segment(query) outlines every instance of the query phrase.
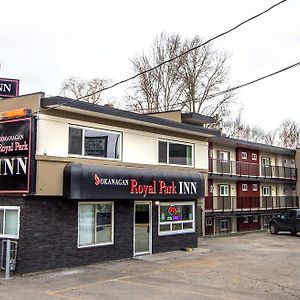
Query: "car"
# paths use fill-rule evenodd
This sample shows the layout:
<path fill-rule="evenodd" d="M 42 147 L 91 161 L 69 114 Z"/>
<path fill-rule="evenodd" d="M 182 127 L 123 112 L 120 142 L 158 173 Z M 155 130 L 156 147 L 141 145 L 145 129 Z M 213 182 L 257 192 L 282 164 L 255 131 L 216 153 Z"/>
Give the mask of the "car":
<path fill-rule="evenodd" d="M 276 234 L 280 231 L 288 231 L 292 233 L 293 234 L 297 234 L 295 233 L 300 232 L 300 209 L 289 209 L 276 216 L 270 219 L 269 224 L 269 229 L 271 234 Z"/>

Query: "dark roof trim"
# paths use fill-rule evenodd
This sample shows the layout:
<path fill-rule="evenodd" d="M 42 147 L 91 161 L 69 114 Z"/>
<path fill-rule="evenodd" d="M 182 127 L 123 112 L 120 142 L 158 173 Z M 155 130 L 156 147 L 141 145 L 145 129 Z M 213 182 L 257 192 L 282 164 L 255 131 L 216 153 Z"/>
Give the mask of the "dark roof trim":
<path fill-rule="evenodd" d="M 147 123 L 147 125 L 155 124 L 161 126 L 170 127 L 176 129 L 186 130 L 191 132 L 191 134 L 196 133 L 201 133 L 207 135 L 214 136 L 219 136 L 220 132 L 214 129 L 205 128 L 173 121 L 136 113 L 113 108 L 105 106 L 102 106 L 81 101 L 77 101 L 69 98 L 59 97 L 61 96 L 51 97 L 45 98 L 41 100 L 41 108 L 49 108 L 53 106 L 53 109 L 59 109 L 65 107 L 87 111 L 126 119 L 131 120 Z"/>
<path fill-rule="evenodd" d="M 295 156 L 295 150 L 265 144 L 259 143 L 243 140 L 226 137 L 222 136 L 217 136 L 219 137 L 214 137 L 210 138 L 211 142 L 220 144 L 224 145 L 228 145 L 236 147 L 253 149 L 254 150 L 263 150 L 267 152 L 271 152 L 275 153 L 288 155 Z"/>

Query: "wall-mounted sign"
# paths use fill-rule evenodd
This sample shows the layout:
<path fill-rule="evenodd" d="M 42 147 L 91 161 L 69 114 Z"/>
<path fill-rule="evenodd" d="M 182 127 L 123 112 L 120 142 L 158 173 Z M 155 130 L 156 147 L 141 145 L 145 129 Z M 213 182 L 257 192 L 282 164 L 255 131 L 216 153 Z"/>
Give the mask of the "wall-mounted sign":
<path fill-rule="evenodd" d="M 71 163 L 66 166 L 64 170 L 64 195 L 70 199 L 173 199 L 194 199 L 204 197 L 204 179 L 202 175 L 195 171 L 188 172 L 164 171 L 149 169 L 143 169 L 119 167 L 112 167 L 97 165 L 93 165 L 75 164 Z"/>
<path fill-rule="evenodd" d="M 31 132 L 32 122 L 31 118 L 22 118 L 24 119 L 19 119 L 0 121 L 0 193 L 29 193 L 30 160 L 31 156 Z"/>
<path fill-rule="evenodd" d="M 0 98 L 9 98 L 19 96 L 19 80 L 15 79 L 10 79 L 0 78 Z"/>

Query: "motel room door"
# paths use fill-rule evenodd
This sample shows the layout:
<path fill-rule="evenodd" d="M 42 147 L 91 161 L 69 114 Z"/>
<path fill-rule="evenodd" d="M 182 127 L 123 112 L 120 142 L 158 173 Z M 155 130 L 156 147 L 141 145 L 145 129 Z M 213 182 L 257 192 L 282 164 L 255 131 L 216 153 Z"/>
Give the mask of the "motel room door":
<path fill-rule="evenodd" d="M 151 254 L 152 252 L 152 203 L 148 202 L 136 201 L 134 204 L 134 256 L 147 254 Z"/>

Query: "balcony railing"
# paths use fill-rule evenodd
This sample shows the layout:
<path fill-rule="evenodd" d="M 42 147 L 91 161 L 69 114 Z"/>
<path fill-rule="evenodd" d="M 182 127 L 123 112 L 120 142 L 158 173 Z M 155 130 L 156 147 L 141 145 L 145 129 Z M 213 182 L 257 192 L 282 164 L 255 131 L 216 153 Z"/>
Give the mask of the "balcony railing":
<path fill-rule="evenodd" d="M 213 212 L 229 212 L 250 211 L 273 210 L 277 209 L 298 208 L 299 206 L 299 201 L 298 197 L 294 196 L 272 196 L 250 197 L 224 196 L 206 196 L 205 199 L 205 210 Z"/>
<path fill-rule="evenodd" d="M 243 177 L 243 176 L 257 178 L 265 178 L 288 179 L 297 180 L 297 169 L 295 168 L 286 167 L 282 166 L 264 165 L 253 163 L 237 161 L 222 160 L 218 159 L 209 158 L 209 172 L 214 174 L 229 175 L 233 175 Z"/>

